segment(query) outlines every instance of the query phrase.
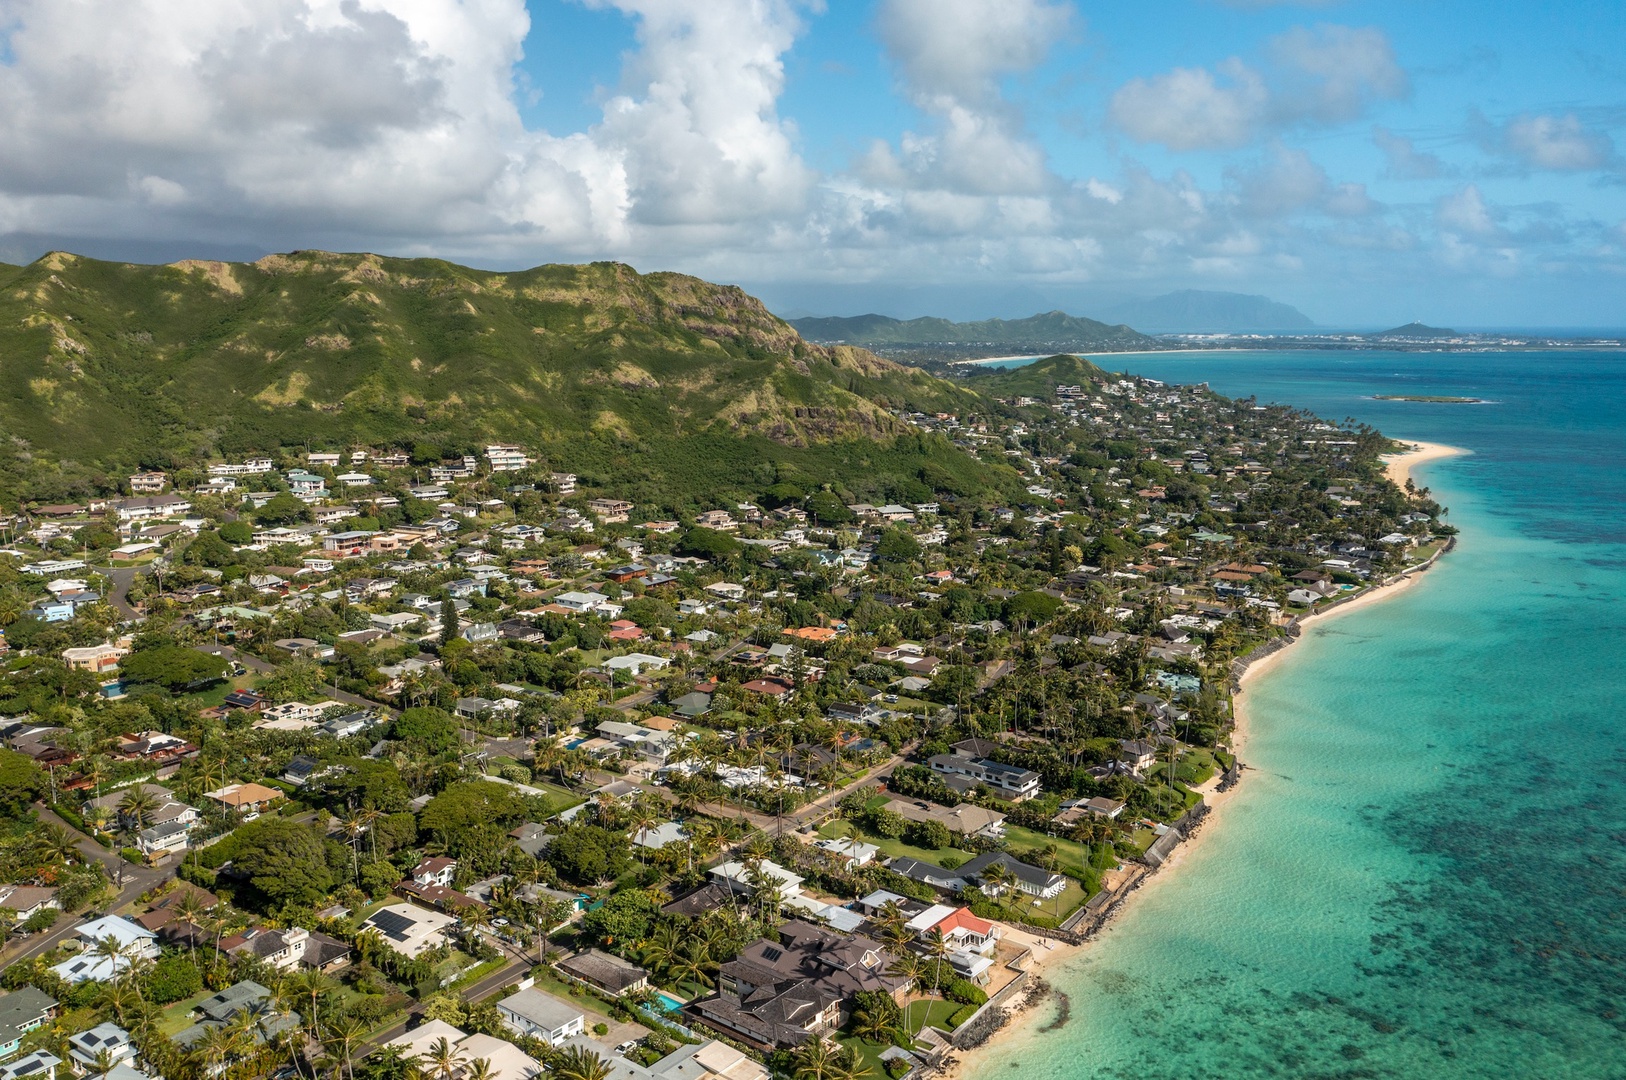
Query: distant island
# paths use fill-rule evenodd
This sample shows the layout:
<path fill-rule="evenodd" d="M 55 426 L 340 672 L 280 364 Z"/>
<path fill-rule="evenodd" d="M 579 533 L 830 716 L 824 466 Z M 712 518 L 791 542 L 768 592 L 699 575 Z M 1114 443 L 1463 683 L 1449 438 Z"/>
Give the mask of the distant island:
<path fill-rule="evenodd" d="M 1435 327 L 1415 321 L 1401 326 L 1366 336 L 1374 338 L 1452 338 L 1462 336 L 1454 329 Z"/>
<path fill-rule="evenodd" d="M 1380 395 L 1373 395 L 1374 400 L 1428 403 L 1471 404 L 1485 403 L 1485 399 L 1457 396 L 1415 395 Z"/>
<path fill-rule="evenodd" d="M 1139 332 L 1126 325 L 1112 325 L 1057 310 L 1017 320 L 994 319 L 966 322 L 930 317 L 902 320 L 877 314 L 849 317 L 791 319 L 790 325 L 810 342 L 857 346 L 893 354 L 898 352 L 913 353 L 916 360 L 951 359 L 1016 351 L 1029 353 L 1142 351 L 1172 348 L 1171 344 Z"/>

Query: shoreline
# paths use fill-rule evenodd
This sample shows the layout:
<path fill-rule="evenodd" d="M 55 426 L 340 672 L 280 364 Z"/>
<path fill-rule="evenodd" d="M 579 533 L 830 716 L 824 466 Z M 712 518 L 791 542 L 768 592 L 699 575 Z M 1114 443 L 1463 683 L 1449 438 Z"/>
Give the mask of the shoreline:
<path fill-rule="evenodd" d="M 1027 990 L 1005 1007 L 1005 1022 L 981 1044 L 963 1051 L 952 1051 L 938 1067 L 923 1074 L 935 1080 L 963 1080 L 965 1069 L 977 1064 L 1001 1041 L 1001 1035 L 1032 1037 L 1054 1029 L 1033 1029 L 1031 1013 L 1041 1004 L 1058 996 L 1044 978 L 1047 971 L 1086 954 L 1127 908 L 1137 892 L 1172 878 L 1168 871 L 1187 861 L 1222 813 L 1241 786 L 1239 781 L 1221 791 L 1222 773 L 1193 789 L 1203 794 L 1207 810 L 1161 864 L 1140 875 L 1108 909 L 1103 918 L 1080 945 L 1042 949 L 1035 940 L 1029 956 Z M 1241 670 L 1232 672 L 1236 687 L 1232 695 L 1233 713 L 1230 748 L 1241 771 L 1247 768 L 1240 757 L 1250 733 L 1246 686 L 1277 667 L 1302 635 L 1303 627 L 1393 598 L 1416 585 L 1441 557 L 1455 548 L 1454 538 L 1424 561 L 1364 590 L 1352 599 L 1306 613 L 1294 621 L 1292 630 L 1269 652 L 1244 661 Z M 1472 453 L 1462 448 L 1413 440 L 1399 440 L 1413 449 L 1384 459 L 1386 476 L 1402 488 L 1413 470 L 1424 463 Z M 1063 994 L 1060 1021 L 1064 1023 L 1068 1007 Z M 1022 931 L 1030 941 L 1035 936 Z"/>

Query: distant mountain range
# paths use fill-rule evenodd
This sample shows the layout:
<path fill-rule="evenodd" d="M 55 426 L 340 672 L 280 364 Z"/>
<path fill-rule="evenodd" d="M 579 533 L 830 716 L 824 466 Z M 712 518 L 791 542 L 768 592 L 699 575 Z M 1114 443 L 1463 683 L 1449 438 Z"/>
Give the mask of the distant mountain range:
<path fill-rule="evenodd" d="M 1106 307 L 1101 320 L 1067 314 L 1059 310 L 1015 320 L 993 319 L 961 323 L 934 316 L 902 320 L 875 313 L 851 317 L 807 317 L 788 320 L 809 341 L 884 347 L 925 346 L 1005 346 L 1013 349 L 1095 351 L 1122 351 L 1161 347 L 1148 333 L 1199 333 L 1303 331 L 1316 325 L 1296 308 L 1256 295 L 1186 289 L 1154 298 L 1120 302 Z"/>
<path fill-rule="evenodd" d="M 999 346 L 1014 349 L 1038 349 L 1094 351 L 1120 351 L 1159 347 L 1159 342 L 1124 325 L 1113 325 L 1056 311 L 1017 320 L 994 319 L 961 323 L 931 316 L 904 321 L 877 314 L 847 317 L 793 319 L 790 324 L 808 341 L 868 346 Z"/>
<path fill-rule="evenodd" d="M 1107 319 L 1132 325 L 1144 331 L 1186 333 L 1300 330 L 1315 327 L 1313 321 L 1293 307 L 1259 295 L 1197 290 L 1182 290 L 1153 298 L 1122 303 L 1108 308 L 1104 314 Z"/>

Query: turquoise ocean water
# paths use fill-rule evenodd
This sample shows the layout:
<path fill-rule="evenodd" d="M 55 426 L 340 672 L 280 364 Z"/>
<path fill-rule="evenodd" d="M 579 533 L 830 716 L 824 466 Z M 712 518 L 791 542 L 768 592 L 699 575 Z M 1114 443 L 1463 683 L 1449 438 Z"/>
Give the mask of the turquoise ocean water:
<path fill-rule="evenodd" d="M 1626 530 L 1626 355 L 1598 353 L 1447 355 L 1294 352 L 1100 358 L 1106 366 L 1370 422 L 1389 434 L 1463 446 L 1474 454 L 1425 466 L 1417 475 L 1448 506 L 1462 536 L 1457 550 L 1406 593 L 1322 623 L 1249 688 L 1249 775 L 1209 832 L 1176 869 L 1146 889 L 1098 942 L 1055 970 L 1052 981 L 1071 1001 L 1065 1024 L 1040 1031 L 1055 1010 L 1040 1009 L 978 1060 L 971 1077 L 1043 1080 L 1269 1077 L 1319 1078 L 1626 1077 Z M 1492 405 L 1439 405 L 1372 401 L 1374 392 L 1478 396 Z"/>

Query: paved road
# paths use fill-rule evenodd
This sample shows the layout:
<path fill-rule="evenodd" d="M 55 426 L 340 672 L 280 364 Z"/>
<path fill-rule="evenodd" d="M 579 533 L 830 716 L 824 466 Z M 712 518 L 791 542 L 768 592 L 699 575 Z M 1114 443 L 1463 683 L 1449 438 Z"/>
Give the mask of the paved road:
<path fill-rule="evenodd" d="M 117 853 L 102 846 L 72 826 L 41 804 L 35 804 L 41 822 L 60 825 L 77 838 L 80 850 L 89 858 L 102 863 L 108 872 L 109 880 L 123 883 L 116 899 L 106 906 L 106 911 L 115 911 L 156 886 L 173 874 L 169 869 L 134 866 L 122 859 Z M 51 931 L 25 939 L 20 939 L 0 953 L 7 964 L 47 952 L 66 939 L 72 937 L 83 918 L 67 916 L 59 919 Z"/>
<path fill-rule="evenodd" d="M 515 960 L 459 992 L 469 1002 L 478 1001 L 511 983 L 520 981 L 530 970 L 530 961 Z M 421 1018 L 426 1002 L 416 1002 L 411 1006 L 403 1019 L 370 1040 L 368 1044 L 357 1051 L 355 1057 L 359 1061 L 378 1047 L 402 1035 Z"/>
<path fill-rule="evenodd" d="M 213 644 L 194 645 L 198 651 L 222 657 L 231 662 L 238 663 L 257 674 L 268 675 L 277 672 L 276 665 L 227 645 Z M 387 707 L 380 703 L 339 689 L 331 685 L 323 685 L 320 690 L 335 700 L 365 708 L 379 709 L 388 713 Z"/>
<path fill-rule="evenodd" d="M 127 600 L 127 595 L 136 576 L 145 571 L 138 567 L 125 567 L 109 569 L 96 568 L 110 579 L 112 589 L 106 601 L 119 613 L 121 618 L 128 622 L 143 618 Z"/>

